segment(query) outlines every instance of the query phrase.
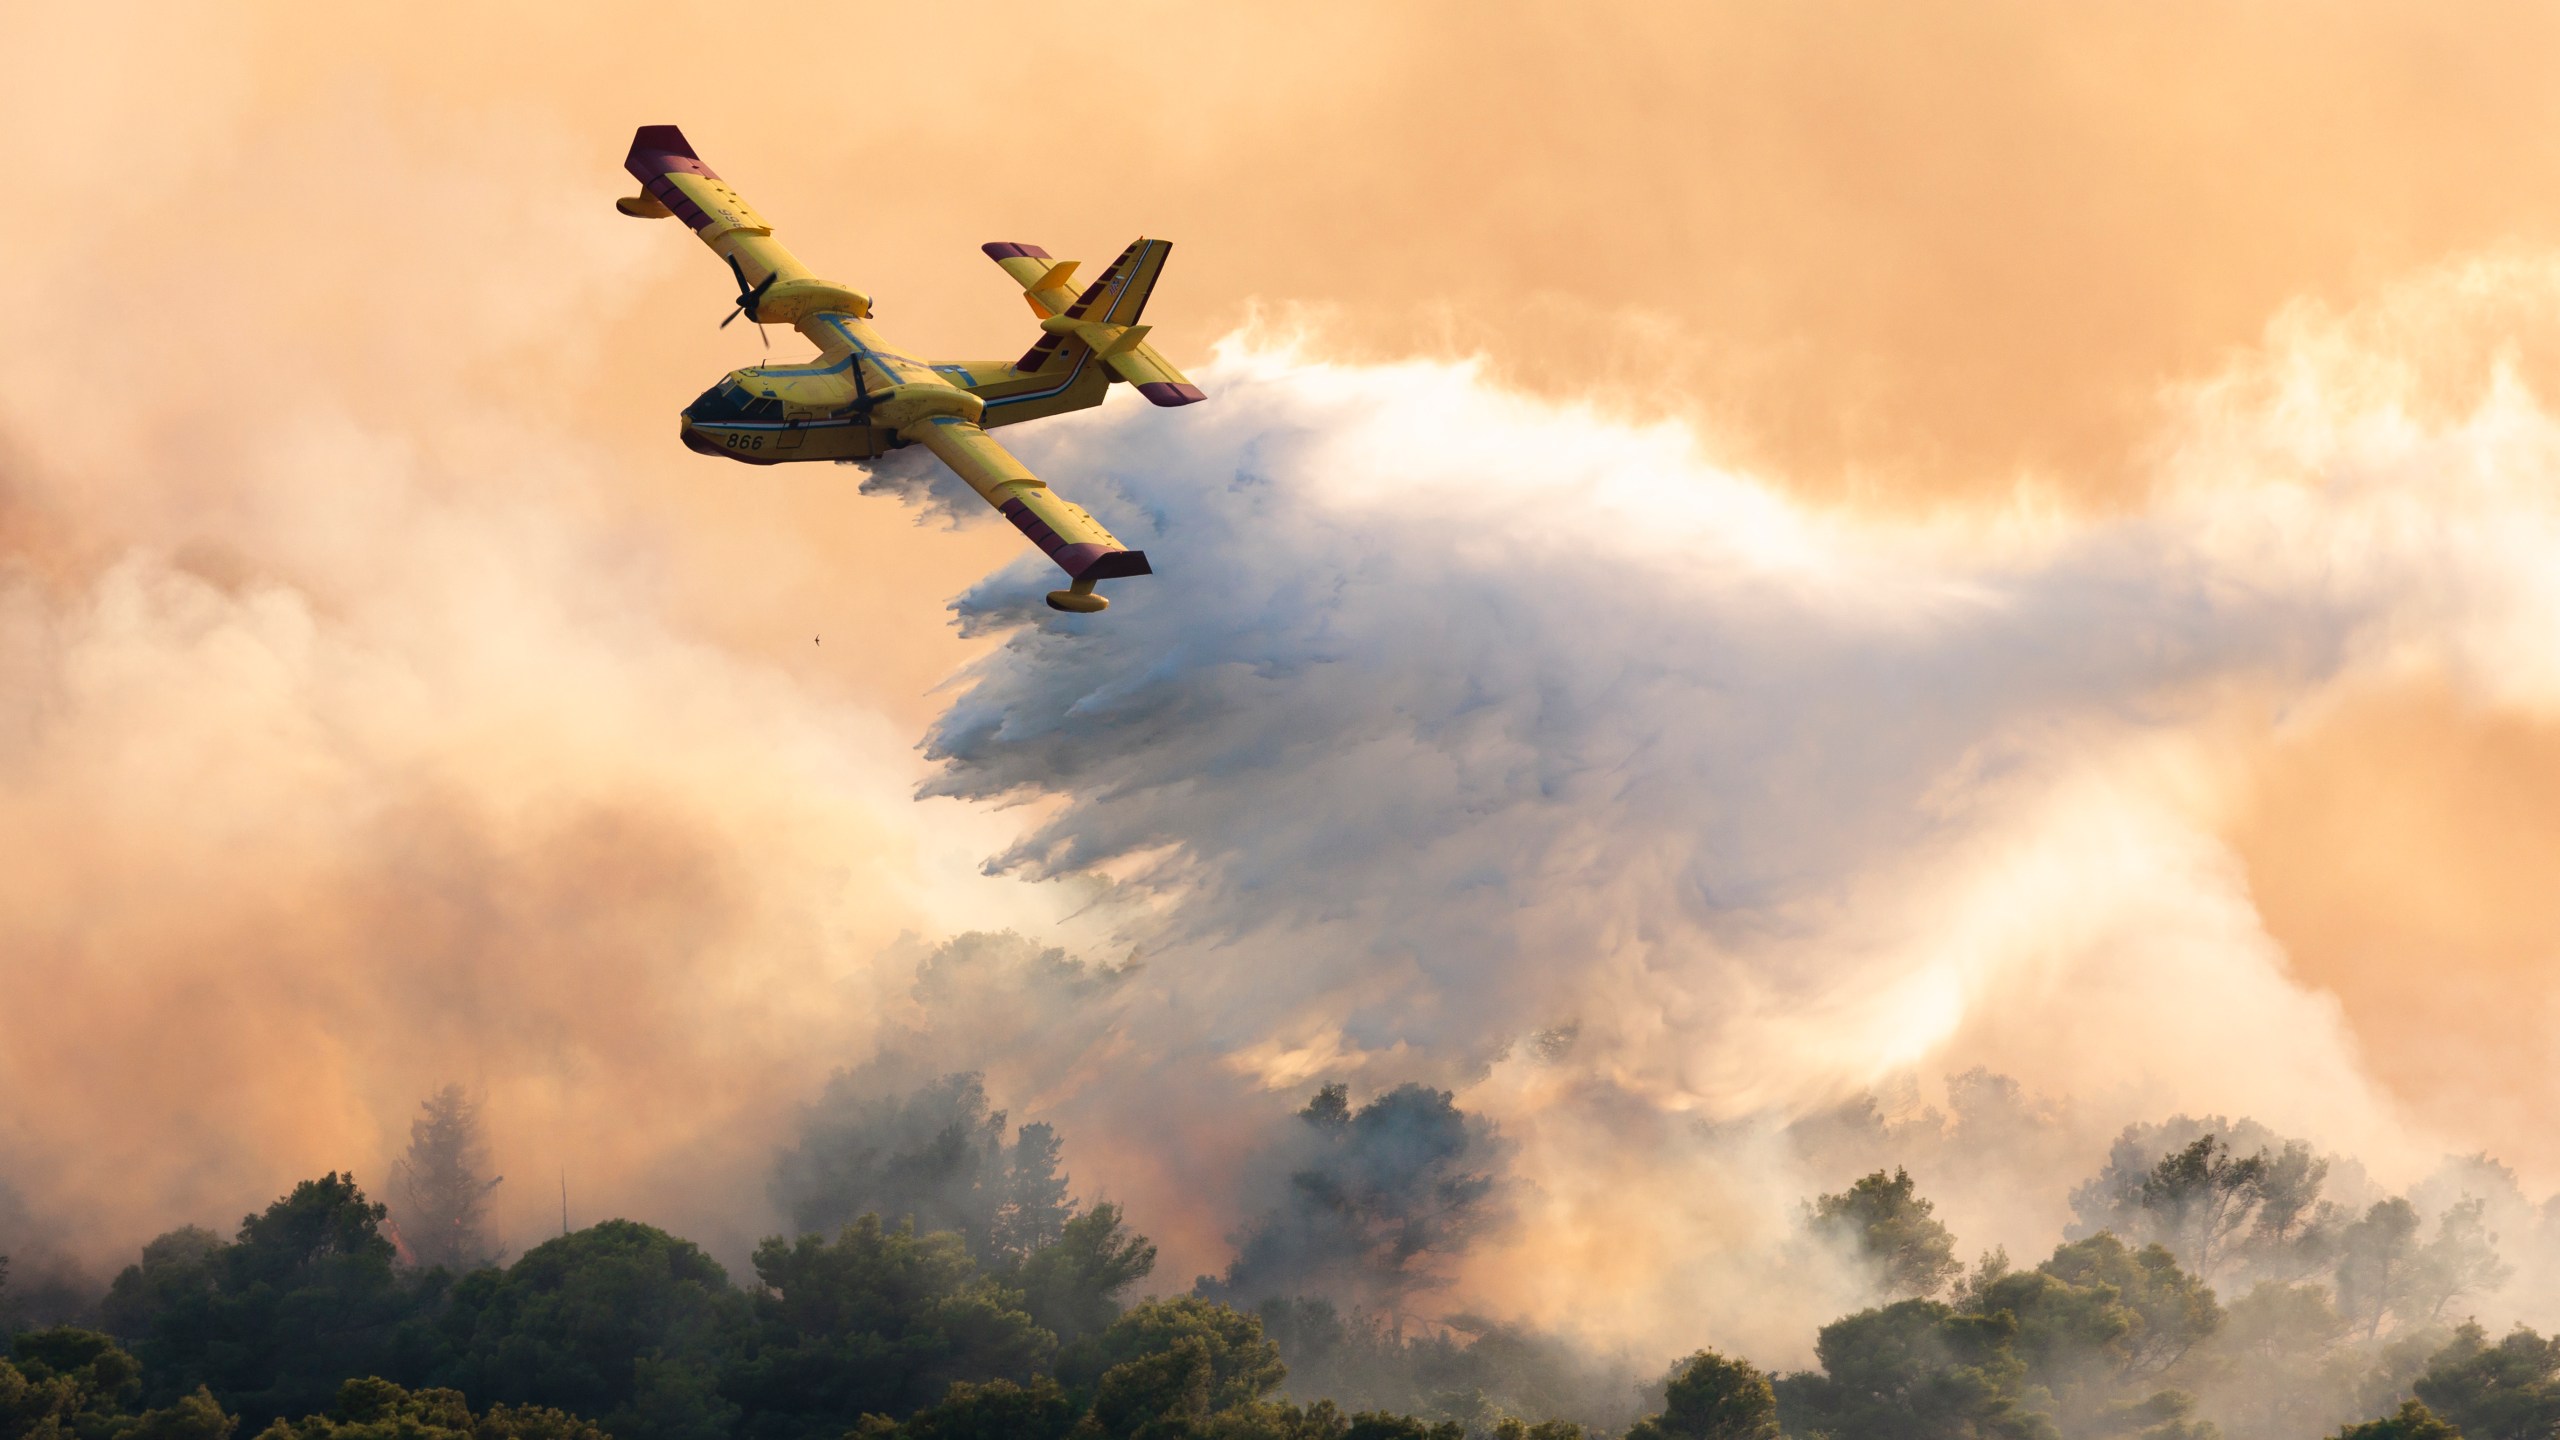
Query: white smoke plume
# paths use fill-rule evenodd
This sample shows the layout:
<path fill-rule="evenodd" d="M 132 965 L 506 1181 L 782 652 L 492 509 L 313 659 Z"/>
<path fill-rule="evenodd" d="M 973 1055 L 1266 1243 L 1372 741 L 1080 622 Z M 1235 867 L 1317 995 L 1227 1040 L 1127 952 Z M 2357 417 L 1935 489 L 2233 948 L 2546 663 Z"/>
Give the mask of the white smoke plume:
<path fill-rule="evenodd" d="M 2077 1100 L 2091 1129 L 2085 1168 L 2050 1180 L 2044 1214 L 1955 1176 L 1923 1176 L 1967 1245 L 2049 1246 L 2065 1189 L 2087 1173 L 2104 1130 L 2175 1109 L 2243 1113 L 2361 1157 L 2404 1183 L 2440 1151 L 2370 1083 L 2332 1002 L 2292 980 L 2217 832 L 2246 745 L 2363 687 L 2447 679 L 2482 705 L 2546 715 L 2560 698 L 2560 433 L 2495 353 L 2516 304 L 2548 304 L 2554 272 L 2524 261 L 2453 266 L 2346 315 L 2288 313 L 2261 352 L 2172 399 L 2157 454 L 2154 498 L 2116 519 L 2018 513 L 1910 526 L 1789 503 L 1755 478 L 1718 467 L 1691 431 L 1627 426 L 1490 387 L 1466 366 L 1330 367 L 1285 344 L 1231 341 L 1212 372 L 1218 403 L 1171 416 L 1118 407 L 1021 437 L 1044 474 L 1109 483 L 1094 507 L 1159 559 L 1105 616 L 1064 620 L 1037 607 L 1051 581 L 1025 559 L 957 603 L 972 631 L 1004 635 L 931 731 L 935 795 L 1045 802 L 996 866 L 1030 876 L 1108 874 L 1136 948 L 1147 1044 L 1054 1108 L 1072 1136 L 1143 1130 L 1218 1174 L 1216 1136 L 1252 1100 L 1291 1106 L 1320 1079 L 1450 1086 L 1520 1146 L 1517 1220 L 1466 1262 L 1470 1301 L 1613 1341 L 1736 1342 L 1773 1360 L 1795 1359 L 1841 1295 L 1800 1278 L 1738 1284 L 1735 1265 L 1774 1254 L 1795 1200 L 1836 1183 L 1793 1167 L 1788 1124 L 1866 1089 L 1981 1064 Z"/>

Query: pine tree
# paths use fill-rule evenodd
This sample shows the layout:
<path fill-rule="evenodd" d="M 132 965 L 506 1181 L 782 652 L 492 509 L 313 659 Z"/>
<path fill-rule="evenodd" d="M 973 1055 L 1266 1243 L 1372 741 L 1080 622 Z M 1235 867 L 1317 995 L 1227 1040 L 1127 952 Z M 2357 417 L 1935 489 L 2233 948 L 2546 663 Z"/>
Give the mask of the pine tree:
<path fill-rule="evenodd" d="M 1067 1179 L 1058 1169 L 1061 1145 L 1051 1125 L 1037 1122 L 1020 1126 L 1007 1160 L 1004 1194 L 993 1224 L 993 1249 L 1018 1260 L 1056 1241 L 1074 1212 Z"/>
<path fill-rule="evenodd" d="M 488 1164 L 477 1105 L 459 1085 L 449 1085 L 420 1104 L 424 1115 L 411 1123 L 411 1146 L 393 1170 L 394 1211 L 399 1233 L 414 1263 L 424 1268 L 441 1267 L 460 1273 L 495 1263 L 500 1254 L 481 1228 L 488 1196 L 503 1177 L 482 1178 Z"/>

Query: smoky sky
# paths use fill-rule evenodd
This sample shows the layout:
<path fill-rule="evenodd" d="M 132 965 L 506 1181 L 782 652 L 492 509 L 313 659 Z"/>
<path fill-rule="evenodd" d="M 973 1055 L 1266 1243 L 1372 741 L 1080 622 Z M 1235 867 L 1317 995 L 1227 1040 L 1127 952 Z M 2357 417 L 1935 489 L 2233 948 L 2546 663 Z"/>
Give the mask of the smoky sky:
<path fill-rule="evenodd" d="M 384 1174 L 418 1096 L 455 1081 L 484 1096 L 508 1235 L 631 1212 L 733 1253 L 771 1225 L 768 1162 L 826 1076 L 928 1033 L 1022 1119 L 1056 1119 L 1080 1193 L 1125 1200 L 1176 1276 L 1220 1271 L 1252 1206 L 1244 1153 L 1323 1082 L 1446 1089 L 1513 1147 L 1504 1227 L 1477 1240 L 1451 1301 L 1555 1321 L 1596 1277 L 1626 1335 L 1667 1336 L 1756 1264 L 1816 1176 L 1744 1162 L 1783 1124 L 1873 1087 L 1990 1065 L 2107 1130 L 2176 1108 L 2238 1112 L 2415 1175 L 2444 1150 L 2491 1150 L 2548 1186 L 2550 921 L 2531 862 L 2554 805 L 2550 359 L 2560 338 L 2544 12 L 2372 4 L 2203 9 L 1958 4 L 1525 11 L 1501 27 L 1455 7 L 1045 11 L 1039 24 L 1125 69 L 1143 119 L 1043 131 L 1040 103 L 1088 103 L 1028 44 L 864 9 L 807 21 L 847 77 L 705 69 L 735 26 L 670 11 L 30 10 L 0 20 L 0 97 L 34 220 L 0 238 L 0 1152 L 14 1217 L 100 1264 L 167 1224 L 222 1223 L 308 1173 Z M 915 505 L 912 474 L 720 466 L 674 444 L 674 409 L 766 341 L 718 321 L 727 282 L 687 236 L 612 212 L 630 127 L 678 121 L 817 268 L 877 294 L 892 331 L 937 354 L 1016 354 L 1031 322 L 976 245 L 1006 238 L 1099 258 L 1141 232 L 1178 244 L 1149 320 L 1215 402 L 1166 415 L 1123 404 L 1007 435 L 1052 480 L 1159 559 L 1101 618 L 1058 621 L 1012 534 Z M 1958 1195 L 1946 1207 L 1967 1243 L 2025 1242 L 2062 1221 Z M 1066 948 L 1116 981 L 1059 990 L 1006 947 Z M 1018 940 L 955 962 L 941 941 L 1010 929 Z"/>

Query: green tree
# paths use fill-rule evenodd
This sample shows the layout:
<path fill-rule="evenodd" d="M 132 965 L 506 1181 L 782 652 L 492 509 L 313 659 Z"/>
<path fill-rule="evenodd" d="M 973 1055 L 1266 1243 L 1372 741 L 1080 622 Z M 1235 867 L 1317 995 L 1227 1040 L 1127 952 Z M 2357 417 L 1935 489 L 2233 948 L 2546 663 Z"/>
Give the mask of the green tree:
<path fill-rule="evenodd" d="M 2403 1328 L 2435 1322 L 2457 1298 L 2502 1284 L 2509 1273 L 2486 1229 L 2480 1200 L 2465 1200 L 2450 1207 L 2439 1219 L 2434 1238 L 2420 1242 L 2421 1221 L 2415 1206 L 2403 1197 L 2375 1203 L 2366 1214 L 2340 1231 L 2336 1277 L 2339 1305 L 2343 1314 L 2371 1340 L 2387 1325 Z"/>
<path fill-rule="evenodd" d="M 1702 1350 L 1677 1365 L 1667 1383 L 1664 1410 L 1638 1423 L 1627 1432 L 1626 1440 L 1775 1440 L 1779 1434 L 1776 1394 L 1767 1376 L 1747 1362 Z"/>
<path fill-rule="evenodd" d="M 1329 1400 L 1301 1406 L 1264 1398 L 1283 1373 L 1253 1319 L 1222 1306 L 1187 1297 L 1133 1310 L 1134 1322 L 1106 1337 L 1110 1353 L 1124 1357 L 1102 1372 L 1089 1408 L 1072 1433 L 1077 1440 L 1410 1440 L 1464 1440 L 1465 1427 L 1382 1413 L 1363 1413 L 1346 1420 Z"/>
<path fill-rule="evenodd" d="M 2445 1348 L 2433 1357 L 2413 1388 L 2418 1399 L 2472 1440 L 2547 1440 L 2560 1433 L 2560 1334 L 2547 1339 L 2521 1325 L 2493 1345 L 2477 1323 L 2466 1323 Z"/>
<path fill-rule="evenodd" d="M 1352 1431 L 1354 1420 L 1347 1418 L 1331 1400 L 1320 1400 L 1302 1406 L 1285 1402 L 1268 1400 L 1214 1414 L 1204 1431 L 1207 1440 L 1344 1440 Z M 1518 1440 L 1497 1428 L 1497 1440 Z M 1373 1422 L 1379 1417 L 1364 1413 L 1358 1419 Z M 1536 1440 L 1564 1440 L 1564 1437 L 1540 1436 Z"/>
<path fill-rule="evenodd" d="M 1058 1241 L 1074 1212 L 1067 1179 L 1059 1170 L 1061 1143 L 1053 1127 L 1042 1122 L 1019 1126 L 1013 1146 L 1004 1159 L 1003 1192 L 990 1224 L 990 1254 L 1021 1260 Z"/>
<path fill-rule="evenodd" d="M 70 1327 L 54 1327 L 17 1336 L 9 1359 L 0 1359 L 0 1436 L 8 1440 L 228 1440 L 238 1423 L 202 1388 L 167 1405 L 135 1416 L 126 1409 L 139 1390 L 140 1364 L 109 1335 Z"/>
<path fill-rule="evenodd" d="M 393 1168 L 392 1207 L 400 1236 L 417 1264 L 462 1273 L 494 1263 L 500 1255 L 483 1230 L 487 1198 L 503 1177 L 490 1176 L 478 1107 L 460 1085 L 448 1085 L 421 1103 L 422 1116 L 411 1123 L 409 1148 Z"/>
<path fill-rule="evenodd" d="M 1152 1271 L 1157 1251 L 1143 1237 L 1125 1232 L 1119 1207 L 1106 1202 L 1065 1223 L 1056 1237 L 1031 1253 L 1011 1277 L 1022 1293 L 1028 1313 L 1067 1347 L 1097 1335 L 1121 1315 L 1120 1295 Z"/>
<path fill-rule="evenodd" d="M 1090 1385 L 1114 1367 L 1171 1353 L 1188 1342 L 1197 1342 L 1207 1412 L 1229 1409 L 1262 1399 L 1280 1385 L 1287 1375 L 1276 1345 L 1263 1334 L 1260 1318 L 1197 1296 L 1151 1300 L 1130 1308 L 1089 1345 L 1060 1365 L 1060 1378 L 1073 1386 Z"/>
<path fill-rule="evenodd" d="M 406 1280 L 393 1272 L 394 1246 L 381 1230 L 385 1208 L 368 1200 L 351 1177 L 333 1173 L 300 1184 L 261 1213 L 245 1217 L 232 1243 L 211 1243 L 203 1231 L 176 1231 L 146 1246 L 142 1263 L 119 1274 L 104 1308 L 112 1326 L 135 1342 L 150 1398 L 173 1399 L 201 1386 L 256 1428 L 282 1416 L 319 1409 L 349 1375 L 419 1376 L 432 1362 L 436 1339 L 427 1317 L 442 1299 L 442 1281 L 432 1276 Z"/>
<path fill-rule="evenodd" d="M 2436 1234 L 2421 1248 L 2407 1286 L 2409 1319 L 2440 1322 L 2454 1302 L 2466 1296 L 2496 1290 L 2512 1275 L 2512 1268 L 2499 1259 L 2494 1236 L 2486 1229 L 2486 1200 L 2467 1197 L 2449 1206 L 2438 1218 Z"/>
<path fill-rule="evenodd" d="M 535 1246 L 505 1269 L 476 1271 L 456 1284 L 440 1325 L 449 1355 L 437 1378 L 484 1402 L 556 1407 L 595 1420 L 624 1440 L 718 1440 L 730 1432 L 737 1410 L 716 1392 L 720 1371 L 742 1339 L 750 1309 L 719 1264 L 691 1243 L 636 1221 L 612 1220 Z"/>
<path fill-rule="evenodd" d="M 2155 1219 L 2156 1232 L 2187 1269 L 2209 1281 L 2229 1260 L 2232 1247 L 2256 1218 L 2272 1157 L 2263 1149 L 2248 1157 L 2235 1156 L 2221 1136 L 2207 1135 L 2162 1158 L 2143 1179 L 2139 1194 L 2141 1207 Z"/>
<path fill-rule="evenodd" d="M 1456 1421 L 1432 1423 L 1416 1417 L 1375 1412 L 1364 1412 L 1353 1416 L 1344 1434 L 1344 1440 L 1464 1440 L 1466 1429 Z"/>
<path fill-rule="evenodd" d="M 1570 1421 L 1552 1420 L 1530 1424 L 1513 1417 L 1505 1417 L 1493 1427 L 1494 1440 L 1592 1440 L 1583 1426 Z"/>
<path fill-rule="evenodd" d="M 2167 1248 L 2154 1244 L 2135 1251 L 2109 1234 L 2060 1246 L 2038 1271 L 2081 1289 L 2099 1292 L 2129 1312 L 2131 1323 L 2125 1336 L 2110 1353 L 2127 1377 L 2151 1377 L 2169 1370 L 2220 1327 L 2223 1317 L 2214 1293 L 2200 1278 L 2184 1270 Z"/>
<path fill-rule="evenodd" d="M 2056 1434 L 2051 1419 L 2023 1404 L 2024 1365 L 2013 1349 L 2018 1323 L 2007 1314 L 1966 1315 L 1939 1301 L 1912 1298 L 1834 1321 L 1819 1332 L 1815 1351 L 1822 1370 L 1784 1376 L 1774 1383 L 1782 1422 L 1789 1434 L 1830 1436 L 1832 1440 L 2048 1440 Z"/>
<path fill-rule="evenodd" d="M 552 1408 L 498 1405 L 475 1417 L 462 1393 L 451 1389 L 409 1390 L 374 1376 L 346 1380 L 329 1412 L 272 1423 L 257 1440 L 611 1440 L 607 1433 L 591 1422 Z"/>
<path fill-rule="evenodd" d="M 919 1236 L 908 1225 L 886 1230 L 876 1216 L 863 1216 L 831 1242 L 813 1235 L 766 1240 L 753 1259 L 762 1286 L 745 1348 L 722 1381 L 722 1393 L 743 1407 L 742 1433 L 760 1440 L 831 1440 L 867 1413 L 902 1418 L 935 1401 L 954 1381 L 1028 1383 L 1054 1352 L 1055 1339 L 1024 1311 L 1021 1293 L 980 1271 L 958 1236 L 946 1232 Z"/>
<path fill-rule="evenodd" d="M 143 1412 L 135 1417 L 130 1427 L 119 1430 L 113 1440 L 229 1440 L 241 1422 L 223 1409 L 207 1389 L 201 1387 L 165 1406 Z"/>
<path fill-rule="evenodd" d="M 1869 1266 L 1886 1294 L 1903 1297 L 1936 1295 L 1962 1271 L 1954 1252 L 1954 1238 L 1945 1225 L 1934 1218 L 1932 1202 L 1918 1196 L 1912 1176 L 1899 1167 L 1889 1178 L 1881 1169 L 1859 1179 L 1844 1192 L 1819 1196 L 1809 1211 L 1813 1230 L 1846 1246 Z"/>
<path fill-rule="evenodd" d="M 2337 1231 L 2347 1217 L 2321 1196 L 2331 1165 L 2300 1141 L 2287 1140 L 2252 1120 L 2195 1119 L 2181 1115 L 2157 1125 L 2128 1126 L 2115 1143 L 2104 1169 L 2070 1196 L 2078 1220 L 2067 1233 L 2073 1239 L 2109 1230 L 2135 1244 L 2164 1243 L 2185 1267 L 2211 1284 L 2231 1274 L 2299 1281 L 2331 1264 Z"/>
<path fill-rule="evenodd" d="M 2337 1281 L 2340 1309 L 2370 1340 L 2405 1305 L 2416 1266 L 2420 1220 L 2414 1206 L 2404 1199 L 2395 1198 L 2375 1203 L 2364 1216 L 2346 1227 L 2341 1236 Z"/>
<path fill-rule="evenodd" d="M 913 1415 L 895 1432 L 909 1440 L 1063 1440 L 1079 1419 L 1075 1405 L 1053 1379 L 1040 1375 L 1024 1386 L 1002 1379 L 979 1384 L 955 1382 L 940 1400 Z M 875 1423 L 885 1419 L 875 1415 L 865 1418 Z"/>
<path fill-rule="evenodd" d="M 1185 1335 L 1174 1340 L 1167 1348 L 1131 1358 L 1106 1370 L 1096 1384 L 1092 1405 L 1075 1433 L 1090 1440 L 1174 1440 L 1197 1432 L 1214 1407 L 1215 1365 L 1208 1342 L 1198 1335 Z"/>
<path fill-rule="evenodd" d="M 2464 1440 L 2463 1433 L 2436 1416 L 2421 1401 L 2409 1400 L 2392 1416 L 2346 1427 L 2338 1433 L 2336 1440 Z"/>
<path fill-rule="evenodd" d="M 2298 1281 L 2333 1262 L 2336 1233 L 2344 1218 L 2338 1206 L 2321 1197 L 2331 1162 L 2314 1156 L 2307 1145 L 2293 1140 L 2265 1158 L 2257 1176 L 2255 1216 L 2241 1250 L 2249 1269 L 2260 1275 L 2284 1281 Z"/>
<path fill-rule="evenodd" d="M 100 1308 L 108 1330 L 131 1341 L 146 1338 L 177 1312 L 210 1304 L 223 1286 L 221 1253 L 226 1243 L 210 1229 L 190 1225 L 162 1234 L 143 1246 L 140 1261 L 118 1274 Z"/>
<path fill-rule="evenodd" d="M 140 1366 L 111 1336 L 75 1328 L 58 1327 L 24 1333 L 14 1338 L 9 1361 L 0 1361 L 0 1436 L 66 1437 L 110 1434 L 125 1404 L 139 1389 Z"/>
<path fill-rule="evenodd" d="M 2176 1432 L 2192 1403 L 2186 1394 L 2160 1385 L 2222 1321 L 2213 1294 L 2156 1243 L 2133 1251 L 2110 1233 L 2063 1245 L 2033 1272 L 1987 1270 L 1967 1289 L 1966 1308 L 1980 1315 L 2005 1317 L 2017 1327 L 2011 1347 L 2024 1364 L 2028 1401 L 2049 1411 L 2064 1434 L 2075 1437 Z"/>

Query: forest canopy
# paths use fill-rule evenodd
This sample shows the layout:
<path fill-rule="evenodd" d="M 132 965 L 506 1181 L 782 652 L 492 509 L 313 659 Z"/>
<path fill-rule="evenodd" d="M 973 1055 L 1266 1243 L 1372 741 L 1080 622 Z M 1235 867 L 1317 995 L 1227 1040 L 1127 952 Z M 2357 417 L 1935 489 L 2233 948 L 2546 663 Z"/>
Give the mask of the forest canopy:
<path fill-rule="evenodd" d="M 1910 1169 L 1874 1170 L 1804 1202 L 1801 1245 L 1861 1276 L 1873 1303 L 1819 1327 L 1809 1367 L 1772 1373 L 1708 1343 L 1659 1368 L 1595 1357 L 1538 1330 L 1428 1308 L 1444 1267 L 1505 1205 L 1503 1140 L 1443 1092 L 1407 1085 L 1356 1101 L 1341 1085 L 1320 1086 L 1277 1139 L 1269 1202 L 1236 1234 L 1234 1263 L 1178 1293 L 1148 1293 L 1157 1253 L 1116 1205 L 1076 1199 L 1053 1126 L 1010 1122 L 971 1073 L 900 1088 L 876 1073 L 836 1077 L 775 1162 L 770 1192 L 793 1228 L 758 1245 L 744 1276 L 662 1228 L 615 1218 L 506 1255 L 485 1231 L 483 1199 L 495 1185 L 475 1103 L 456 1086 L 425 1100 L 385 1203 L 338 1171 L 303 1181 L 225 1233 L 189 1225 L 150 1239 L 100 1295 L 29 1297 L 0 1258 L 0 1440 L 976 1440 L 1583 1440 L 2207 1440 L 2421 1437 L 2545 1440 L 2560 1432 L 2560 1336 L 2485 1330 L 2464 1307 L 2514 1273 L 2490 1224 L 2502 1170 L 2477 1156 L 2457 1183 L 2377 1198 L 2332 1185 L 2333 1160 L 2248 1122 L 2176 1120 L 2125 1130 L 2096 1174 L 2073 1191 L 2070 1233 L 2030 1267 L 1994 1250 L 1968 1263 Z"/>

